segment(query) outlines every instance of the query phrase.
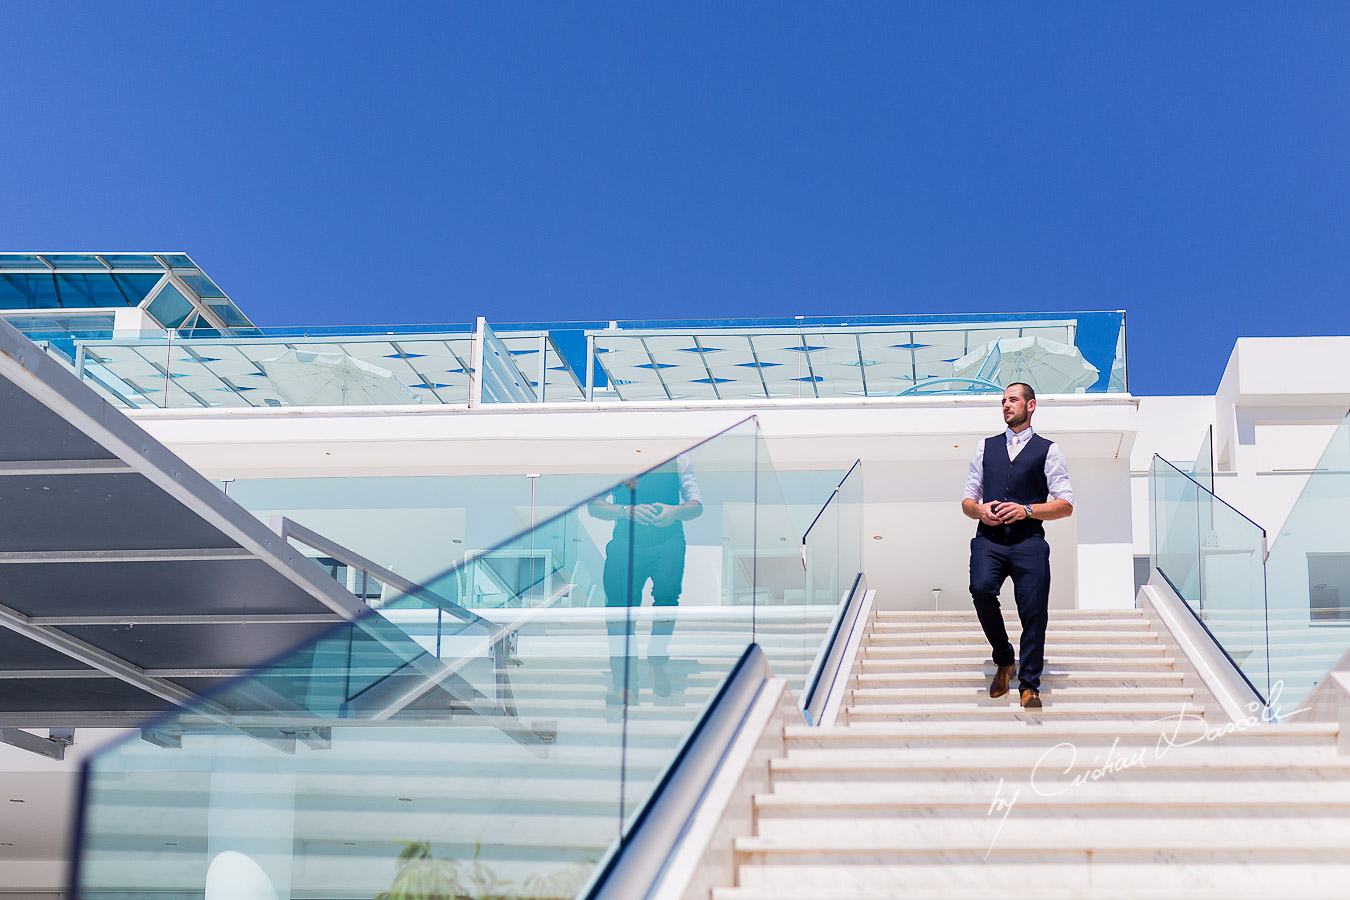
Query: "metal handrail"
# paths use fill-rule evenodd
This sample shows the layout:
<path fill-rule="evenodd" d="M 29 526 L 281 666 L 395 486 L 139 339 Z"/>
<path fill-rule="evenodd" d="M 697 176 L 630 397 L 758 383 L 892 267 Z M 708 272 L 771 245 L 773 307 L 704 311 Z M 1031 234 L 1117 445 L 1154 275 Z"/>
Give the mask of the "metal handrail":
<path fill-rule="evenodd" d="M 861 460 L 857 459 L 851 466 L 833 490 L 830 496 L 820 508 L 803 534 L 802 543 L 806 544 L 811 532 L 825 511 L 835 499 L 848 479 L 861 464 Z"/>
<path fill-rule="evenodd" d="M 757 642 L 749 644 L 641 808 L 637 812 L 630 827 L 598 869 L 587 888 L 578 897 L 587 900 L 633 900 L 650 896 L 717 771 L 769 678 L 773 677 L 767 658 Z"/>
<path fill-rule="evenodd" d="M 822 644 L 804 685 L 801 706 L 809 725 L 819 725 L 832 686 L 836 681 L 846 653 L 847 639 L 843 637 L 851 634 L 856 627 L 863 599 L 868 589 L 864 573 L 859 572 L 850 589 L 841 600 L 829 637 Z"/>

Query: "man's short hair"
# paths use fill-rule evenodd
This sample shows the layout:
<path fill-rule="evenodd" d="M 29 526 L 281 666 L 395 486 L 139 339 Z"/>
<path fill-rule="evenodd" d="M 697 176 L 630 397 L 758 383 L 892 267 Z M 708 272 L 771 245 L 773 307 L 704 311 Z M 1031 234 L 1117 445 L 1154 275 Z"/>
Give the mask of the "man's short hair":
<path fill-rule="evenodd" d="M 1016 387 L 1020 387 L 1022 392 L 1022 398 L 1026 401 L 1030 401 L 1035 399 L 1035 391 L 1030 385 L 1023 382 L 1017 382 L 1007 385 L 1008 388 Z"/>

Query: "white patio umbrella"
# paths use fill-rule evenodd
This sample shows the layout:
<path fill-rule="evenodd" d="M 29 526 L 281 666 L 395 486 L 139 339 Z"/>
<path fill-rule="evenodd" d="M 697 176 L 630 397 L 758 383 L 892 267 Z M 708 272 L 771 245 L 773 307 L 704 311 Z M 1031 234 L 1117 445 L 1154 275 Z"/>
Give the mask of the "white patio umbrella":
<path fill-rule="evenodd" d="M 996 349 L 1001 355 L 993 379 L 1004 385 L 1019 382 L 1030 384 L 1037 391 L 1047 393 L 1072 393 L 1095 384 L 1099 377 L 1099 370 L 1084 359 L 1077 347 L 1039 337 L 1002 338 L 985 344 L 953 362 L 953 374 L 958 377 L 973 377 Z"/>
<path fill-rule="evenodd" d="M 293 406 L 309 406 L 388 405 L 421 403 L 421 397 L 390 371 L 355 358 L 344 352 L 316 352 L 288 349 L 277 358 L 259 361 L 273 389 L 281 399 Z"/>

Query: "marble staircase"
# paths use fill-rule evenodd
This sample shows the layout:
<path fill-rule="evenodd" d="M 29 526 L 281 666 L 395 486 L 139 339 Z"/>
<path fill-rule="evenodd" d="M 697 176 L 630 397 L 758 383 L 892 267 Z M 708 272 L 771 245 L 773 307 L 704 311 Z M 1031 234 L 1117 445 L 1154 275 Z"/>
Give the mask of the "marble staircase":
<path fill-rule="evenodd" d="M 1043 710 L 1025 711 L 1018 704 L 1016 678 L 1008 696 L 993 701 L 985 692 L 994 667 L 974 613 L 878 612 L 849 700 L 835 727 L 788 726 L 784 754 L 770 762 L 770 790 L 754 797 L 753 831 L 734 842 L 736 886 L 716 888 L 713 900 L 922 900 L 926 898 L 1344 898 L 1350 881 L 1350 757 L 1336 754 L 1336 726 L 1293 721 L 1276 725 L 1233 723 L 1220 712 L 1142 610 L 1097 611 L 1052 612 L 1042 686 Z M 1020 625 L 1009 616 L 1009 633 L 1016 647 Z"/>

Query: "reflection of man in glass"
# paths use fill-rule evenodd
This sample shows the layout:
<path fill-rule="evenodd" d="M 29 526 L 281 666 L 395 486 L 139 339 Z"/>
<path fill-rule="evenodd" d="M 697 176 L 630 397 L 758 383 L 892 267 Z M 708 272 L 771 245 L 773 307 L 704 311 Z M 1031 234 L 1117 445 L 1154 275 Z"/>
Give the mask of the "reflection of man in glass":
<path fill-rule="evenodd" d="M 677 606 L 681 594 L 686 547 L 683 523 L 702 514 L 701 492 L 688 458 L 683 455 L 619 486 L 605 499 L 592 500 L 589 511 L 598 519 L 615 521 L 613 537 L 606 549 L 603 582 L 607 607 L 640 607 L 646 582 L 651 581 L 654 608 Z M 612 689 L 606 697 L 606 703 L 636 702 L 638 681 L 635 671 L 625 672 L 624 657 L 637 657 L 636 644 L 630 643 L 626 651 L 621 637 L 634 634 L 630 616 L 621 621 L 610 620 Z M 648 656 L 656 696 L 669 697 L 671 690 L 667 668 L 674 618 L 657 616 L 653 621 Z"/>

